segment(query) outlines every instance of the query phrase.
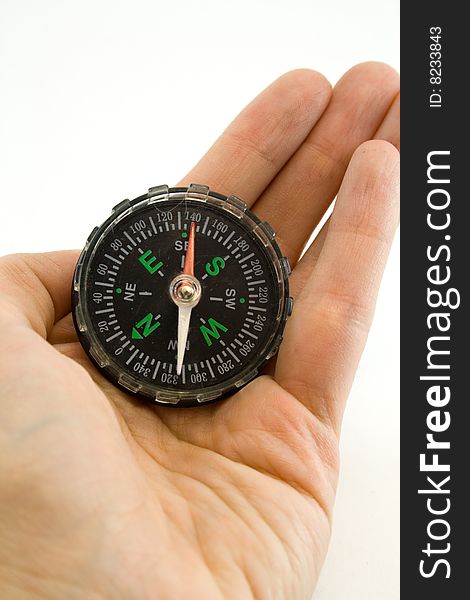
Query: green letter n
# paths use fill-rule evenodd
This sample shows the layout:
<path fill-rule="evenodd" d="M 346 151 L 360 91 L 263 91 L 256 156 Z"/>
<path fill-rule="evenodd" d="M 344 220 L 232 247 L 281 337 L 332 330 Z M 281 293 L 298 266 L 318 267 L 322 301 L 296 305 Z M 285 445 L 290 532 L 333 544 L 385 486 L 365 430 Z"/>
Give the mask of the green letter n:
<path fill-rule="evenodd" d="M 147 337 L 160 326 L 160 322 L 157 320 L 153 323 L 154 317 L 152 313 L 149 313 L 139 321 L 135 325 L 132 330 L 132 339 L 142 339 Z"/>

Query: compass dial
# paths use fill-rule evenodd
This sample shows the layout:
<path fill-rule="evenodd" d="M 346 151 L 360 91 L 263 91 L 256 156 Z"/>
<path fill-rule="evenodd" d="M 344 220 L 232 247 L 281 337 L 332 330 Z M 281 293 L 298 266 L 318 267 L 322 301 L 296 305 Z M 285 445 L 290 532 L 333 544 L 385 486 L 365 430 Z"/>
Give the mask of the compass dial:
<path fill-rule="evenodd" d="M 275 242 L 272 229 L 247 210 L 245 204 L 236 197 L 226 197 L 211 191 L 207 187 L 193 184 L 188 188 L 152 187 L 146 195 L 119 204 L 104 224 L 92 232 L 76 266 L 73 293 L 74 319 L 81 343 L 90 357 L 103 374 L 121 388 L 153 402 L 181 406 L 196 405 L 217 399 L 239 388 L 253 378 L 278 348 L 286 319 L 292 309 L 292 300 L 288 295 L 289 266 Z"/>

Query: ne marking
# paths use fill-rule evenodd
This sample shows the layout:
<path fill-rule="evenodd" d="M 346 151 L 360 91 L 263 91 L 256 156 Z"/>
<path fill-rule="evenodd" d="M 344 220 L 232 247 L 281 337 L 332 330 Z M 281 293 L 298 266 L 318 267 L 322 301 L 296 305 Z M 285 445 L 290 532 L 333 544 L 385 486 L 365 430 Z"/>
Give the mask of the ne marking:
<path fill-rule="evenodd" d="M 111 288 L 115 287 L 110 283 L 102 282 L 96 282 L 95 280 L 94 285 L 95 285 L 107 287 L 111 287 Z"/>
<path fill-rule="evenodd" d="M 259 280 L 257 281 L 251 282 L 251 284 L 252 286 L 264 284 L 265 282 L 265 280 Z"/>
<path fill-rule="evenodd" d="M 204 235 L 209 221 L 209 217 L 206 217 L 203 227 L 202 232 Z"/>
<path fill-rule="evenodd" d="M 227 350 L 234 359 L 239 363 L 240 363 L 240 360 L 235 354 L 228 346 L 227 349 Z"/>
<path fill-rule="evenodd" d="M 107 337 L 106 342 L 110 342 L 111 341 L 120 335 L 122 332 L 120 329 L 119 331 L 108 338 Z"/>
<path fill-rule="evenodd" d="M 215 375 L 211 366 L 208 359 L 207 361 L 206 359 L 206 364 L 210 373 L 212 378 L 215 378 Z"/>
<path fill-rule="evenodd" d="M 100 314 L 111 313 L 113 310 L 113 308 L 108 308 L 110 309 L 103 309 L 96 311 L 95 312 L 96 315 Z"/>
<path fill-rule="evenodd" d="M 127 365 L 131 364 L 130 363 L 135 357 L 139 351 L 140 350 L 136 349 L 126 362 Z"/>
<path fill-rule="evenodd" d="M 240 260 L 240 264 L 244 263 L 246 261 L 252 257 L 253 255 L 254 257 L 254 252 L 251 253 L 243 258 L 243 259 Z"/>
<path fill-rule="evenodd" d="M 125 248 L 121 248 L 121 250 L 126 256 L 130 254 L 129 253 Z"/>
<path fill-rule="evenodd" d="M 240 330 L 245 334 L 257 340 L 258 338 L 259 337 L 243 328 Z"/>
<path fill-rule="evenodd" d="M 157 235 L 157 230 L 154 222 L 152 216 L 149 216 L 149 219 L 153 230 L 156 235 Z"/>
<path fill-rule="evenodd" d="M 142 236 L 145 241 L 147 238 L 146 233 L 145 235 L 144 231 L 141 231 L 141 236 Z"/>
<path fill-rule="evenodd" d="M 259 307 L 254 306 L 250 307 L 252 309 L 250 310 L 254 310 L 262 312 L 267 312 L 267 309 Z"/>
<path fill-rule="evenodd" d="M 223 243 L 224 246 L 228 245 L 227 244 L 234 235 L 235 233 L 235 231 L 232 231 L 226 238 L 224 242 Z"/>
<path fill-rule="evenodd" d="M 185 386 L 186 382 L 185 369 L 185 365 L 183 363 L 182 372 L 182 382 Z M 179 216 L 179 213 L 178 214 Z M 179 227 L 180 229 L 180 226 Z"/>
<path fill-rule="evenodd" d="M 126 237 L 132 244 L 135 248 L 137 245 L 137 244 L 129 234 L 125 231 L 124 230 L 124 234 Z"/>
<path fill-rule="evenodd" d="M 152 377 L 152 379 L 155 379 L 157 374 L 160 367 L 161 361 L 158 361 L 154 370 Z"/>
<path fill-rule="evenodd" d="M 210 297 L 209 299 L 212 301 L 219 301 L 223 302 L 224 300 L 223 298 L 219 297 Z"/>
<path fill-rule="evenodd" d="M 123 262 L 108 254 L 105 254 L 105 257 L 109 259 L 119 265 L 123 264 L 121 263 Z"/>
<path fill-rule="evenodd" d="M 169 230 L 169 225 L 167 221 L 165 221 L 165 228 L 168 233 Z"/>
<path fill-rule="evenodd" d="M 178 229 L 181 230 L 181 214 L 179 210 L 177 213 Z"/>

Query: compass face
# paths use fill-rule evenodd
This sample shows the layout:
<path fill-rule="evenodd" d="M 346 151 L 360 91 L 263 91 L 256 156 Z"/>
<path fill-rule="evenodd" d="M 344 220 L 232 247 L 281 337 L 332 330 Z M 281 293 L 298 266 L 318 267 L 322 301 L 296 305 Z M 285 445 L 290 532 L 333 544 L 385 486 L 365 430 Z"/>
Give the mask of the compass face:
<path fill-rule="evenodd" d="M 204 185 L 170 189 L 162 186 L 133 201 L 125 201 L 116 207 L 110 218 L 92 233 L 80 258 L 75 272 L 73 297 L 75 322 L 81 343 L 97 367 L 117 385 L 148 400 L 178 406 L 198 405 L 221 397 L 245 384 L 257 374 L 267 359 L 275 353 L 282 338 L 282 330 L 293 303 L 288 296 L 288 263 L 281 255 L 270 227 L 262 223 L 236 198 L 227 198 L 209 191 Z"/>

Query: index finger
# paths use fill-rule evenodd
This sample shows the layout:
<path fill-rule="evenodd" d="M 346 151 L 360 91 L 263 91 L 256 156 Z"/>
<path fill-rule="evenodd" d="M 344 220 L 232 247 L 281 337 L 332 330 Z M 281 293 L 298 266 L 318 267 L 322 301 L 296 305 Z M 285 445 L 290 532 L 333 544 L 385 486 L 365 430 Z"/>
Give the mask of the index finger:
<path fill-rule="evenodd" d="M 188 185 L 193 182 L 205 184 L 218 192 L 228 195 L 235 194 L 239 196 L 251 206 L 262 192 L 303 142 L 324 111 L 329 101 L 331 93 L 331 86 L 321 74 L 308 69 L 298 69 L 282 75 L 255 98 L 234 120 L 192 170 L 182 180 L 179 185 Z"/>

